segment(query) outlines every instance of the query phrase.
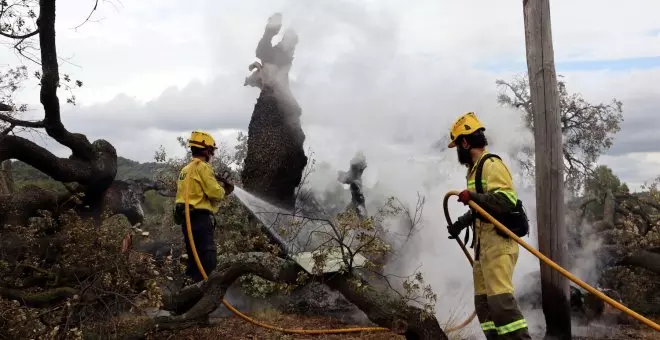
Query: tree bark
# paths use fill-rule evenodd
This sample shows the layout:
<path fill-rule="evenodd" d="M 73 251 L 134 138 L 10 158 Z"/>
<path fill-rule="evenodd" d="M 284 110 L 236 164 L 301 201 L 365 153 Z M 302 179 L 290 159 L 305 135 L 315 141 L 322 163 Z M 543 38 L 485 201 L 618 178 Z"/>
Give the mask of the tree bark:
<path fill-rule="evenodd" d="M 42 292 L 34 293 L 30 294 L 24 293 L 18 290 L 9 289 L 0 287 L 0 296 L 6 299 L 19 301 L 20 304 L 31 308 L 42 308 L 55 306 L 78 293 L 78 290 L 68 287 L 62 287 L 56 288 Z"/>
<path fill-rule="evenodd" d="M 273 32 L 268 26 L 257 50 L 257 57 L 261 57 L 264 64 L 260 71 L 262 80 L 260 86 L 261 92 L 254 109 L 248 129 L 247 151 L 241 176 L 244 189 L 275 205 L 292 211 L 296 201 L 295 190 L 300 184 L 303 172 L 308 160 L 303 148 L 305 136 L 300 125 L 301 109 L 293 96 L 288 83 L 288 72 L 293 59 L 293 46 L 286 50 L 281 46 L 272 46 L 271 38 L 280 31 L 278 27 Z"/>
<path fill-rule="evenodd" d="M 325 282 L 330 287 L 339 291 L 346 299 L 354 304 L 367 315 L 370 320 L 380 326 L 393 329 L 393 331 L 405 334 L 406 339 L 448 339 L 446 335 L 439 325 L 435 316 L 425 316 L 421 309 L 407 305 L 403 307 L 398 299 L 392 296 L 391 292 L 383 291 L 374 287 L 364 280 L 359 277 L 356 272 L 335 275 Z M 362 289 L 355 286 L 353 282 L 360 282 L 368 287 L 367 289 Z"/>
<path fill-rule="evenodd" d="M 660 275 L 660 254 L 653 252 L 645 250 L 638 250 L 623 258 L 619 263 L 621 265 L 627 265 L 642 268 L 650 271 L 659 275 Z"/>
<path fill-rule="evenodd" d="M 0 196 L 0 226 L 5 224 L 18 225 L 23 225 L 27 224 L 29 217 L 35 216 L 39 210 L 45 210 L 52 211 L 56 210 L 59 205 L 67 199 L 71 195 L 65 195 L 59 196 L 52 191 L 35 186 L 30 185 L 25 187 L 19 192 L 15 194 L 5 195 Z"/>
<path fill-rule="evenodd" d="M 528 72 L 534 119 L 537 216 L 537 223 L 539 243 L 539 250 L 559 265 L 565 267 L 567 263 L 567 233 L 564 218 L 564 187 L 562 141 L 558 89 L 554 61 L 549 0 L 524 0 L 523 4 Z M 571 339 L 571 331 L 569 293 L 569 282 L 561 274 L 541 262 L 543 312 L 546 322 L 546 339 Z"/>
<path fill-rule="evenodd" d="M 175 295 L 166 297 L 164 303 L 164 309 L 172 311 L 179 315 L 156 318 L 157 328 L 176 329 L 205 323 L 205 318 L 219 306 L 228 288 L 242 275 L 253 274 L 271 281 L 286 283 L 295 283 L 301 269 L 292 261 L 282 259 L 266 253 L 244 253 L 230 256 L 220 256 L 217 269 L 209 276 L 209 280 L 187 287 Z M 355 273 L 333 274 L 325 278 L 323 282 L 333 289 L 337 290 L 364 312 L 374 323 L 406 334 L 407 339 L 448 339 L 433 316 L 422 318 L 423 312 L 419 308 L 411 306 L 402 307 L 400 300 L 385 291 L 378 291 L 363 280 Z M 359 288 L 352 283 L 358 281 L 367 285 Z"/>
<path fill-rule="evenodd" d="M 13 192 L 12 164 L 11 160 L 5 160 L 0 163 L 0 195 L 11 195 Z"/>

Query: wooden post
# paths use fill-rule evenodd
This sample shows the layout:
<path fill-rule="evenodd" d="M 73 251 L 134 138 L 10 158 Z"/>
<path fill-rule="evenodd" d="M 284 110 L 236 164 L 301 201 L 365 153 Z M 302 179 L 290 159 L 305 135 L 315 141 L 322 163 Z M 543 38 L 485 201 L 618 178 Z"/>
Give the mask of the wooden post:
<path fill-rule="evenodd" d="M 534 115 L 536 194 L 539 250 L 555 262 L 563 267 L 567 266 L 567 236 L 565 220 L 563 161 L 558 89 L 555 67 L 551 28 L 550 5 L 548 0 L 523 0 L 526 48 L 531 100 Z M 546 339 L 571 339 L 571 330 L 569 296 L 569 281 L 559 273 L 541 262 L 542 304 L 546 322 Z"/>

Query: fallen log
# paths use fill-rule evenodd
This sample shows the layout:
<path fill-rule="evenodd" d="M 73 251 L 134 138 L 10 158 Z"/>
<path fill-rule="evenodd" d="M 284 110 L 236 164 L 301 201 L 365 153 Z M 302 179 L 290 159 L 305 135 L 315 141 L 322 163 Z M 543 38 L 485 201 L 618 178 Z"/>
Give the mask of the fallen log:
<path fill-rule="evenodd" d="M 32 308 L 42 308 L 55 306 L 78 293 L 78 290 L 68 287 L 61 287 L 41 292 L 33 293 L 25 293 L 19 290 L 13 289 L 9 289 L 0 287 L 0 297 L 9 300 L 17 300 L 21 305 Z"/>
<path fill-rule="evenodd" d="M 197 325 L 202 325 L 208 323 L 208 315 L 220 306 L 228 288 L 239 278 L 244 275 L 253 274 L 268 280 L 283 283 L 295 283 L 302 269 L 295 262 L 276 257 L 266 253 L 243 253 L 243 254 L 219 256 L 217 269 L 210 275 L 208 280 L 190 286 L 171 296 L 165 298 L 164 309 L 174 312 L 174 316 L 156 317 L 154 326 L 160 329 L 181 329 Z M 448 339 L 433 315 L 426 315 L 422 309 L 402 303 L 401 298 L 386 290 L 378 290 L 360 277 L 359 273 L 352 271 L 341 274 L 334 273 L 318 279 L 331 288 L 341 292 L 347 300 L 353 303 L 364 312 L 371 321 L 378 325 L 406 335 L 406 339 Z"/>

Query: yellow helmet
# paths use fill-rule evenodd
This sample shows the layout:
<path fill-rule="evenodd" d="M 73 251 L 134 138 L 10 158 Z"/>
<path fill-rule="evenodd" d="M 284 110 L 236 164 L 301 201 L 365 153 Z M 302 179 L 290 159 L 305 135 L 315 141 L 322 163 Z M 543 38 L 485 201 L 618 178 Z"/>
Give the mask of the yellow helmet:
<path fill-rule="evenodd" d="M 188 147 L 208 148 L 217 149 L 216 144 L 214 140 L 211 135 L 202 131 L 196 130 L 191 133 L 191 137 L 188 141 Z"/>
<path fill-rule="evenodd" d="M 485 128 L 481 122 L 479 121 L 474 112 L 467 112 L 461 116 L 455 121 L 450 130 L 450 142 L 448 146 L 450 148 L 456 147 L 456 140 L 459 136 L 471 134 L 481 129 L 485 130 Z"/>

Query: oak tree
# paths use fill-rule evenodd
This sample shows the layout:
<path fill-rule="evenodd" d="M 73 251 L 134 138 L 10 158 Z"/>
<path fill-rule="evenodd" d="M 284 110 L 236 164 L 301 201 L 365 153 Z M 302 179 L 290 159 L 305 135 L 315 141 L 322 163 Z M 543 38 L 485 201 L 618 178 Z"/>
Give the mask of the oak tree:
<path fill-rule="evenodd" d="M 565 165 L 566 190 L 574 195 L 584 188 L 585 180 L 594 174 L 594 165 L 598 158 L 612 146 L 614 136 L 620 129 L 620 125 L 623 120 L 622 102 L 614 99 L 607 103 L 589 103 L 580 93 L 569 93 L 566 84 L 559 76 L 558 89 L 560 100 L 561 129 L 563 136 L 563 153 Z M 533 131 L 534 124 L 533 111 L 530 94 L 528 76 L 515 76 L 511 81 L 497 80 L 496 84 L 499 90 L 498 103 L 520 111 L 523 116 L 526 127 Z M 533 147 L 528 147 L 523 150 L 525 155 L 520 161 L 527 174 L 534 176 Z"/>

